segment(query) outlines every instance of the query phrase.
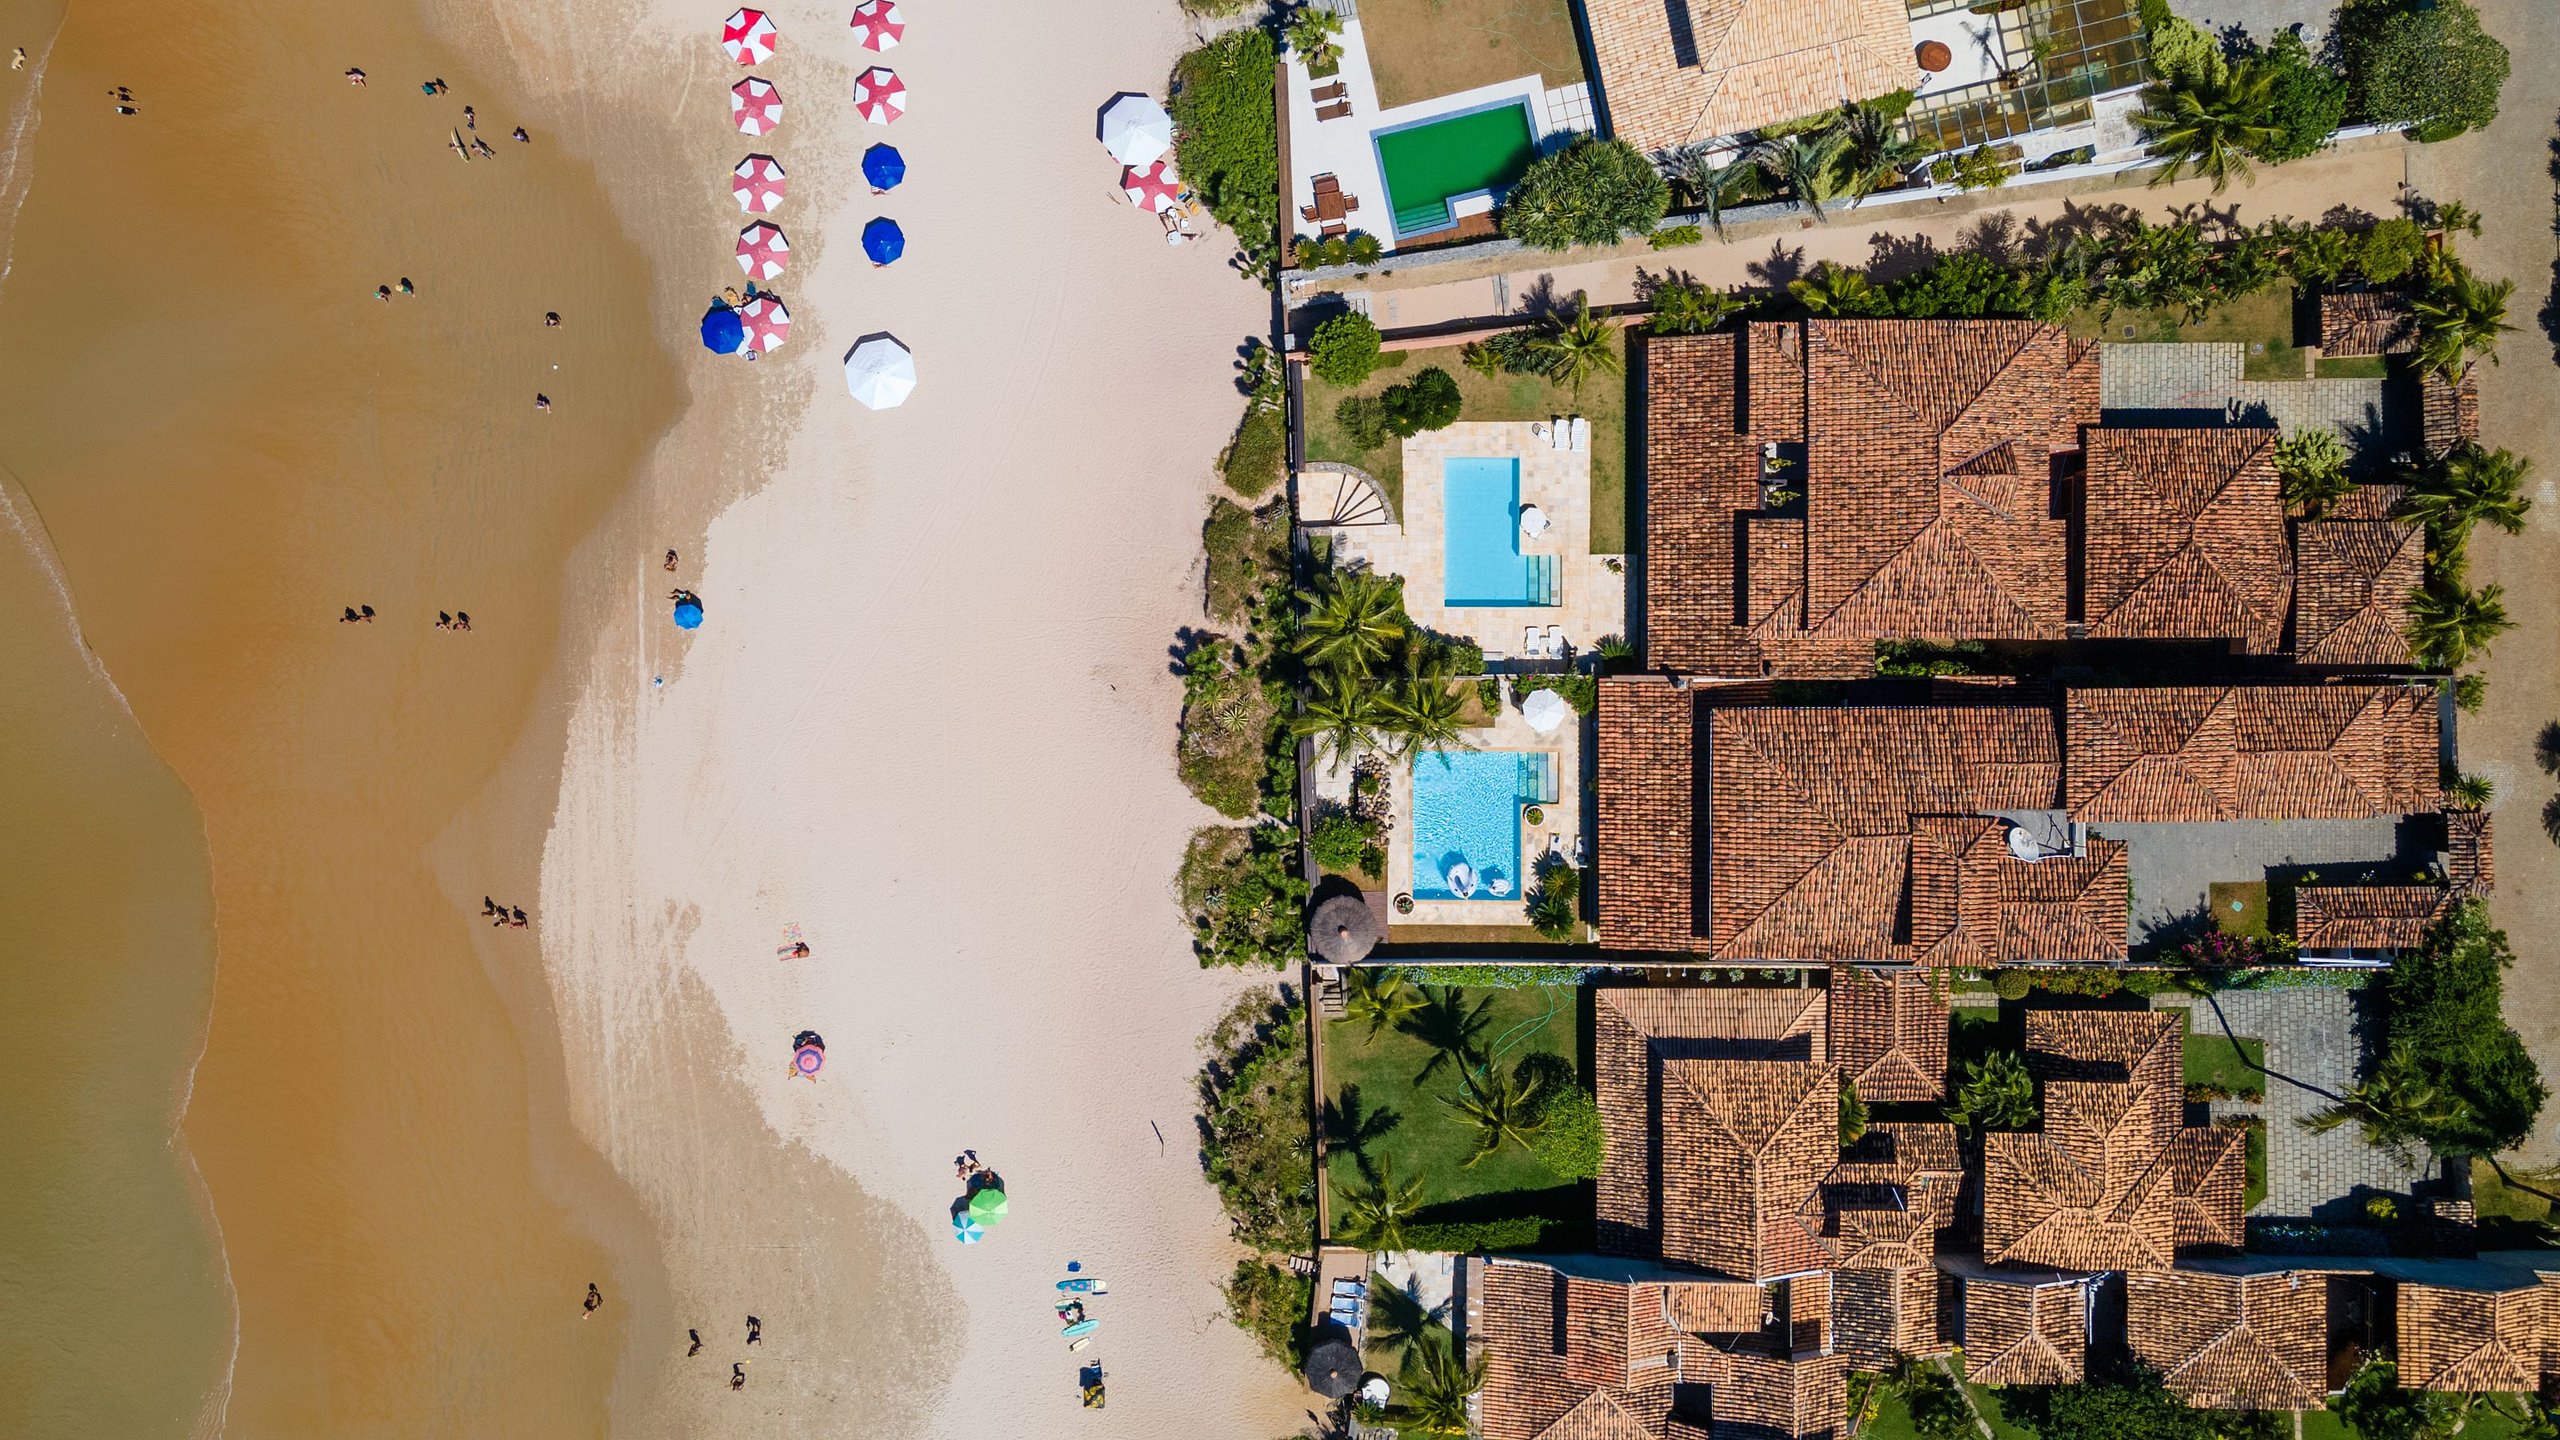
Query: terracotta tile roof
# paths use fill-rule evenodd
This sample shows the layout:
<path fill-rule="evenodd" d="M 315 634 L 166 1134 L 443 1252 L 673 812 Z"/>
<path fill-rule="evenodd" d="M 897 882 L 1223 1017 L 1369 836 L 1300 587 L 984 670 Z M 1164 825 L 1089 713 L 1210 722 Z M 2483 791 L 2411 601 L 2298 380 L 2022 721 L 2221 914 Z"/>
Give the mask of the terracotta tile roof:
<path fill-rule="evenodd" d="M 1712 1060 L 1754 1062 L 1788 1071 L 1837 1073 L 1824 1063 L 1827 993 L 1814 988 L 1604 987 L 1594 994 L 1594 1079 L 1604 1135 L 1603 1165 L 1597 1188 L 1598 1248 L 1605 1253 L 1670 1258 L 1706 1224 L 1730 1231 L 1719 1254 L 1746 1254 L 1758 1243 L 1755 1210 L 1764 1190 L 1774 1199 L 1782 1190 L 1789 1215 L 1836 1155 L 1836 1091 L 1814 1099 L 1831 1106 L 1830 1145 L 1809 1163 L 1802 1158 L 1809 1122 L 1793 1115 L 1779 1118 L 1773 1134 L 1766 1110 L 1791 1098 L 1771 1095 L 1796 1081 L 1781 1075 L 1774 1086 L 1749 1076 L 1710 1076 L 1706 1095 L 1689 1079 L 1666 1074 L 1672 1067 Z M 1694 1175 L 1706 1151 L 1725 1157 L 1729 1169 L 1718 1177 Z M 1745 1146 L 1767 1164 L 1746 1175 L 1733 1170 Z M 1689 1209 L 1674 1238 L 1665 1234 L 1664 1214 Z M 1785 1164 L 1809 1165 L 1811 1174 L 1781 1173 Z M 1712 1267 L 1756 1279 L 1765 1271 Z M 1720 1206 L 1709 1216 L 1696 1214 L 1699 1205 Z"/>
<path fill-rule="evenodd" d="M 2439 917 L 2449 898 L 2446 889 L 2431 885 L 2374 885 L 2370 886 L 2301 886 L 2295 892 L 2295 937 L 2302 947 L 2317 951 L 2416 947 Z"/>
<path fill-rule="evenodd" d="M 2085 1286 L 2078 1279 L 2037 1283 L 1976 1275 L 1965 1282 L 1964 1319 L 1964 1369 L 1967 1380 L 1986 1385 L 2048 1385 L 2073 1383 L 2085 1378 L 2087 1325 Z"/>
<path fill-rule="evenodd" d="M 1939 1234 L 1954 1222 L 1964 1175 L 1952 1125 L 1932 1122 L 1879 1122 L 1846 1150 L 1802 1208 L 1801 1223 L 1822 1240 L 1831 1262 L 1843 1273 L 1857 1269 L 1904 1269 L 1932 1264 Z"/>
<path fill-rule="evenodd" d="M 2167 1389 L 2198 1408 L 2290 1410 L 2324 1408 L 2327 1385 L 2327 1277 L 2317 1272 L 2279 1272 L 2240 1276 L 2175 1270 L 2127 1275 L 2127 1337 L 2133 1352 L 2160 1374 Z"/>
<path fill-rule="evenodd" d="M 2448 835 L 2447 867 L 2449 886 L 2458 898 L 2486 894 L 2495 888 L 2495 869 L 2490 812 L 2477 809 L 2457 809 L 2444 812 Z"/>
<path fill-rule="evenodd" d="M 2083 555 L 2085 620 L 2091 636 L 2230 639 L 2246 654 L 2268 654 L 2280 649 L 2293 588 L 2292 557 L 2286 534 L 2286 513 L 2272 459 L 2274 429 L 2100 429 L 2088 431 Z"/>
<path fill-rule="evenodd" d="M 1668 1317 L 1673 1325 L 1685 1333 L 1700 1335 L 1744 1334 L 1759 1331 L 1769 1313 L 1769 1291 L 1757 1282 L 1726 1281 L 1668 1283 L 1662 1286 Z"/>
<path fill-rule="evenodd" d="M 2299 524 L 2294 546 L 2299 564 L 2294 597 L 2294 653 L 2301 663 L 2328 666 L 2409 666 L 2414 663 L 2407 638 L 2411 597 L 2423 582 L 2425 547 L 2420 527 L 2392 520 L 2323 520 Z"/>
<path fill-rule="evenodd" d="M 1680 1340 L 1662 1310 L 1657 1288 L 1569 1276 L 1536 1264 L 1500 1262 L 1487 1266 L 1483 1316 L 1487 1376 L 1481 1403 L 1485 1440 L 1660 1440 L 1670 1411 Z"/>
<path fill-rule="evenodd" d="M 1807 321 L 1809 536 L 1807 626 L 1815 635 L 2061 638 L 2064 626 L 2066 522 L 2055 512 L 2050 456 L 2078 445 L 2080 428 L 2098 420 L 2097 349 L 2056 328 L 2023 321 Z"/>
<path fill-rule="evenodd" d="M 1693 766 L 1697 696 L 1648 679 L 1610 679 L 1600 682 L 1597 699 L 1597 909 L 1601 944 L 1613 950 L 1686 950 L 1698 946 L 1693 915 L 1695 875 Z"/>
<path fill-rule="evenodd" d="M 2458 380 L 2449 381 L 2431 367 L 2420 372 L 2421 421 L 2424 447 L 2430 455 L 2440 455 L 2465 442 L 2477 442 L 2479 435 L 2479 402 L 2475 365 L 2466 365 Z"/>
<path fill-rule="evenodd" d="M 1818 1240 L 1805 1231 L 1797 1215 L 1837 1156 L 1839 1068 L 1802 1061 L 1670 1059 L 1661 1062 L 1660 1144 L 1662 1153 L 1661 1258 L 1753 1280 L 1818 1268 L 1827 1256 Z"/>
<path fill-rule="evenodd" d="M 1801 518 L 1778 518 L 1762 515 L 1744 520 L 1741 566 L 1746 588 L 1743 619 L 1756 645 L 1783 648 L 1802 631 L 1804 623 L 1804 563 L 1807 523 Z M 1872 647 L 1860 652 L 1858 672 L 1872 673 Z"/>
<path fill-rule="evenodd" d="M 1914 73 L 1912 34 L 1906 11 L 1896 0 L 1814 0 L 1810 3 L 1775 3 L 1771 0 L 1689 0 L 1667 7 L 1656 0 L 1588 0 L 1583 9 L 1612 133 L 1643 151 L 1652 151 L 1737 133 L 1907 87 Z"/>
<path fill-rule="evenodd" d="M 2519 1392 L 2537 1389 L 2546 1366 L 2545 1348 L 2560 1318 L 2549 1313 L 2555 1290 L 2546 1284 L 2498 1292 L 2473 1291 L 2404 1281 L 2398 1295 L 2398 1358 L 2401 1382 L 2405 1387 L 2438 1390 Z"/>
<path fill-rule="evenodd" d="M 2438 710 L 2434 691 L 2410 687 L 2340 685 L 2073 690 L 2066 695 L 2066 798 L 2074 818 L 2090 822 L 2341 819 L 2428 812 L 2438 807 Z"/>
<path fill-rule="evenodd" d="M 1646 340 L 1646 649 L 1651 664 L 1685 673 L 1759 675 L 1762 659 L 1740 625 L 1736 586 L 1738 517 L 1760 512 L 1760 439 L 1742 432 L 1741 337 L 1725 333 Z M 1753 400 L 1783 385 L 1759 383 L 1764 366 L 1754 368 Z M 1800 432 L 1801 381 L 1797 385 Z"/>
<path fill-rule="evenodd" d="M 1998 959 L 2003 965 L 2061 962 L 2122 963 L 2128 954 L 2130 885 L 2126 846 L 2118 841 L 2090 840 L 2084 856 L 2057 856 L 2029 864 L 2003 854 L 1995 863 L 2001 889 Z"/>
<path fill-rule="evenodd" d="M 2319 298 L 2319 334 L 2323 354 L 2337 357 L 2361 357 L 2414 352 L 2418 340 L 2414 309 L 2408 296 L 2392 291 L 2324 291 Z"/>
<path fill-rule="evenodd" d="M 2407 485 L 2375 482 L 2353 484 L 2344 496 L 2328 505 L 2321 518 L 2328 521 L 2365 521 L 2390 519 L 2398 513 L 2407 496 Z"/>
<path fill-rule="evenodd" d="M 1930 1264 L 1898 1269 L 1847 1269 L 1833 1274 L 1832 1316 L 1835 1348 L 1868 1366 L 1884 1367 L 1903 1354 L 1931 1355 L 1948 1347 L 1938 1330 L 1939 1272 Z"/>
<path fill-rule="evenodd" d="M 1708 1433 L 1715 1440 L 1827 1440 L 1845 1430 L 1848 1356 L 1834 1355 L 1788 1360 L 1740 1350 L 1729 1358 L 1711 1396 L 1713 1423 Z"/>
<path fill-rule="evenodd" d="M 2166 1012 L 2030 1010 L 2026 1017 L 2029 1066 L 2044 1084 L 2041 1130 L 1985 1136 L 1982 1256 L 1987 1262 L 2037 1264 L 2081 1271 L 2163 1269 L 2190 1248 L 2241 1246 L 2245 1145 L 2238 1130 L 2183 1127 L 2183 1031 L 2177 1015 Z"/>
<path fill-rule="evenodd" d="M 1805 332 L 1802 323 L 1790 321 L 1749 321 L 1744 328 L 1747 339 L 1743 385 L 1748 432 L 1755 442 L 1803 442 L 1806 438 L 1807 379 L 1804 356 Z"/>
<path fill-rule="evenodd" d="M 1947 1062 L 1949 1010 L 1927 976 L 1878 977 L 1846 966 L 1831 970 L 1829 995 L 1830 1052 L 1862 1099 L 1871 1104 L 1931 1101 L 1942 1096 Z"/>

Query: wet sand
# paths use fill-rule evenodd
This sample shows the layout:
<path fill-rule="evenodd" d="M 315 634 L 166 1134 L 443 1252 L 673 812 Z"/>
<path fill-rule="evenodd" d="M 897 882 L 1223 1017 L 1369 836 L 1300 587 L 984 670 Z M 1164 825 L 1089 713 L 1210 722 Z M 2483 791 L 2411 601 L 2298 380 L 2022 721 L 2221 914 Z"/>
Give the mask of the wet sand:
<path fill-rule="evenodd" d="M 539 931 L 496 931 L 473 917 L 483 893 L 532 904 L 534 844 L 551 789 L 536 775 L 454 823 L 529 721 L 558 636 L 560 559 L 595 522 L 673 406 L 671 375 L 647 328 L 645 272 L 582 167 L 559 147 L 507 142 L 522 114 L 401 7 L 276 0 L 208 7 L 149 0 L 81 0 L 50 57 L 34 172 L 0 299 L 0 449 L 50 526 L 88 638 L 205 818 L 220 949 L 209 1036 L 185 1123 L 218 1218 L 239 1303 L 239 1348 L 227 1424 L 237 1434 L 601 1433 L 632 1291 L 649 1286 L 648 1247 L 630 1243 L 627 1200 L 561 1120 L 556 1034 L 532 974 Z M 499 155 L 465 165 L 445 145 L 470 102 Z M 582 1324 L 577 1303 L 592 1278 L 618 1303 Z M 471 611 L 470 635 L 435 630 L 437 608 Z M 383 305 L 372 292 L 405 274 L 420 293 Z M 341 606 L 373 604 L 376 624 L 338 625 Z M 131 87 L 138 116 L 112 113 L 116 85 Z M 436 74 L 453 92 L 431 100 L 416 87 Z"/>

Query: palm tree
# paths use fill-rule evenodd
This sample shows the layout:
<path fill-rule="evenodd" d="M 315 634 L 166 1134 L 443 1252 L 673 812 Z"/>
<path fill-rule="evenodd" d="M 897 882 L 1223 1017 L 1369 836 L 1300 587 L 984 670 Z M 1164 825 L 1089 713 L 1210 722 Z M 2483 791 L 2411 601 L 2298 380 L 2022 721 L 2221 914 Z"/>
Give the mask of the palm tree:
<path fill-rule="evenodd" d="M 1424 1043 L 1432 1051 L 1414 1077 L 1418 1086 L 1445 1064 L 1454 1059 L 1463 1065 L 1477 1050 L 1489 1023 L 1488 1014 L 1494 1002 L 1490 994 L 1481 997 L 1470 1007 L 1463 991 L 1452 987 L 1432 987 L 1425 1003 L 1400 1030 Z"/>
<path fill-rule="evenodd" d="M 2450 538 L 2464 536 L 2475 521 L 2484 520 L 2507 534 L 2519 534 L 2532 504 L 2521 488 L 2531 462 L 2502 449 L 2491 450 L 2466 442 L 2414 477 L 2400 509 L 2405 517 L 2418 519 L 2430 529 Z"/>
<path fill-rule="evenodd" d="M 1844 138 L 1844 157 L 1847 167 L 1845 188 L 1851 195 L 1862 198 L 1917 161 L 1921 154 L 1920 146 L 1899 131 L 1893 120 L 1875 106 L 1858 102 L 1842 109 L 1833 130 Z"/>
<path fill-rule="evenodd" d="M 1333 571 L 1317 593 L 1301 592 L 1298 598 L 1309 611 L 1298 627 L 1297 650 L 1310 669 L 1340 663 L 1356 671 L 1372 670 L 1410 625 L 1403 612 L 1399 584 L 1371 571 Z"/>
<path fill-rule="evenodd" d="M 2253 177 L 2248 155 L 2276 138 L 2278 131 L 2268 121 L 2275 70 L 2263 64 L 2246 60 L 2228 67 L 2223 75 L 2191 74 L 2154 84 L 2144 93 L 2144 108 L 2132 117 L 2134 125 L 2148 136 L 2150 153 L 2170 161 L 2150 182 L 2155 185 L 2169 184 L 2190 169 L 2210 180 L 2217 194 L 2234 178 L 2245 181 Z"/>
<path fill-rule="evenodd" d="M 1841 194 L 1841 178 L 1835 166 L 1849 144 L 1849 137 L 1834 128 L 1813 136 L 1797 134 L 1761 144 L 1754 158 L 1777 175 L 1815 220 L 1827 222 L 1826 203 Z"/>
<path fill-rule="evenodd" d="M 1507 1072 L 1490 1065 L 1482 1076 L 1462 1071 L 1460 1093 L 1454 1097 L 1440 1097 L 1443 1104 L 1455 1111 L 1477 1132 L 1477 1149 L 1461 1164 L 1469 1169 L 1508 1142 L 1516 1142 L 1525 1148 L 1532 1144 L 1542 1124 L 1537 1116 L 1538 1098 L 1534 1087 L 1525 1081 L 1516 1065 Z"/>
<path fill-rule="evenodd" d="M 1699 207 L 1710 228 L 1722 235 L 1722 211 L 1745 189 L 1752 178 L 1763 173 L 1759 162 L 1749 153 L 1698 144 L 1658 153 L 1655 161 L 1669 179 Z"/>
<path fill-rule="evenodd" d="M 1382 706 L 1385 727 L 1393 733 L 1392 749 L 1399 758 L 1423 749 L 1447 750 L 1469 748 L 1465 736 L 1466 699 L 1452 684 L 1454 677 L 1442 661 L 1420 657 L 1409 651 L 1405 672 Z"/>
<path fill-rule="evenodd" d="M 1648 334 L 1659 336 L 1695 335 L 1708 333 L 1741 307 L 1730 296 L 1705 284 L 1684 279 L 1669 279 L 1655 288 L 1650 298 L 1654 308 L 1646 327 Z"/>
<path fill-rule="evenodd" d="M 1550 377 L 1570 384 L 1577 399 L 1585 379 L 1594 374 L 1617 374 L 1623 364 L 1616 344 L 1616 327 L 1594 311 L 1580 295 L 1570 315 L 1557 318 L 1535 340 L 1536 351 L 1548 358 Z"/>
<path fill-rule="evenodd" d="M 2495 350 L 2500 334 L 2517 328 L 2507 321 L 2507 306 L 2515 285 L 2511 279 L 2485 283 L 2462 266 L 2449 265 L 2442 282 L 2414 301 L 2419 333 L 2419 353 L 2423 363 L 2450 379 L 2457 379 L 2471 355 L 2484 354 L 2497 364 Z"/>
<path fill-rule="evenodd" d="M 1466 1435 L 1472 1424 L 1466 1402 L 1484 1383 L 1486 1366 L 1481 1358 L 1470 1366 L 1459 1354 L 1453 1338 L 1444 1332 L 1408 1350 L 1400 1375 L 1407 1416 L 1416 1427 L 1435 1434 Z"/>
<path fill-rule="evenodd" d="M 1365 1185 L 1345 1189 L 1333 1220 L 1336 1238 L 1377 1250 L 1404 1249 L 1405 1229 L 1420 1206 L 1423 1187 L 1419 1180 L 1398 1181 L 1393 1175 L 1391 1162 L 1381 1159 L 1374 1178 Z"/>
<path fill-rule="evenodd" d="M 1367 1034 L 1373 1038 L 1384 1028 L 1400 1028 L 1416 1012 L 1423 1008 L 1424 1000 L 1419 988 L 1397 971 L 1368 968 L 1352 968 L 1346 977 L 1344 1006 L 1347 1019 L 1368 1021 Z"/>
<path fill-rule="evenodd" d="M 1824 260 L 1809 276 L 1788 282 L 1788 290 L 1812 315 L 1830 317 L 1872 314 L 1881 299 L 1879 294 L 1863 272 Z"/>
<path fill-rule="evenodd" d="M 2326 1133 L 2352 1121 L 2362 1125 L 2369 1145 L 2401 1152 L 2463 1117 L 2465 1106 L 2459 1098 L 2447 1094 L 2418 1073 L 2417 1065 L 2406 1050 L 2392 1050 L 2369 1078 L 2350 1086 L 2335 1103 L 2300 1119 L 2299 1124 L 2312 1133 Z"/>
<path fill-rule="evenodd" d="M 1331 755 L 1336 766 L 1352 764 L 1363 751 L 1380 747 L 1383 727 L 1387 722 L 1386 705 L 1368 679 L 1342 666 L 1329 666 L 1317 671 L 1302 712 L 1291 719 L 1292 733 L 1302 738 L 1318 738 L 1321 749 Z"/>
<path fill-rule="evenodd" d="M 2421 662 L 2442 670 L 2453 670 L 2514 625 L 2502 603 L 2503 588 L 2494 584 L 2476 592 L 2453 584 L 2435 583 L 2421 588 L 2411 597 L 2408 639 Z"/>
<path fill-rule="evenodd" d="M 1337 16 L 1312 4 L 1304 4 L 1290 19 L 1286 30 L 1289 47 L 1299 53 L 1303 63 L 1311 70 L 1320 69 L 1339 58 L 1339 48 L 1334 42 L 1341 32 L 1341 21 Z"/>

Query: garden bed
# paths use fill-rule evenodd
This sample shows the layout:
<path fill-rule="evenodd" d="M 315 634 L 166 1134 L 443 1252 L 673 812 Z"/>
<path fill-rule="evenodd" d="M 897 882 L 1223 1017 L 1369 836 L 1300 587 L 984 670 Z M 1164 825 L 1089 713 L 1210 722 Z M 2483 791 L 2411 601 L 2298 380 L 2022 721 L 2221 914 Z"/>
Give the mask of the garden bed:
<path fill-rule="evenodd" d="M 2262 382 L 2305 379 L 2305 358 L 2295 343 L 2293 284 L 2279 281 L 2260 292 L 2224 301 L 2202 320 L 2189 322 L 2181 308 L 2146 310 L 2118 308 L 2101 323 L 2097 307 L 2086 307 L 2069 318 L 2068 327 L 2075 336 L 2100 339 L 2113 343 L 2238 343 L 2247 348 L 2243 378 Z"/>

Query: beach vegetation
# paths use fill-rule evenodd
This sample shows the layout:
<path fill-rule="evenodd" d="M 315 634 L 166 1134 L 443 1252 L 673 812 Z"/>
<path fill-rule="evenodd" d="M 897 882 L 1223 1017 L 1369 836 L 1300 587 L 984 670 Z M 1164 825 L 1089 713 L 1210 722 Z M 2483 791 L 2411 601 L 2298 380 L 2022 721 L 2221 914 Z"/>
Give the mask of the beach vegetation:
<path fill-rule="evenodd" d="M 1309 847 L 1319 866 L 1327 872 L 1367 878 L 1383 875 L 1386 863 L 1384 845 L 1386 837 L 1383 816 L 1353 808 L 1328 805 L 1315 821 L 1309 832 Z"/>
<path fill-rule="evenodd" d="M 1174 121 L 1177 167 L 1213 215 L 1233 233 L 1250 269 L 1270 279 L 1278 249 L 1278 122 L 1272 81 L 1278 52 L 1271 33 L 1255 26 L 1231 32 L 1185 54 L 1176 64 L 1170 112 Z"/>
<path fill-rule="evenodd" d="M 1285 472 L 1287 436 L 1284 383 L 1279 356 L 1268 346 L 1257 341 L 1250 344 L 1238 366 L 1238 387 L 1248 397 L 1245 412 L 1220 462 L 1221 474 L 1230 488 L 1248 499 L 1257 499 L 1279 484 Z"/>
<path fill-rule="evenodd" d="M 1304 1367 L 1311 1342 L 1309 1318 L 1312 1313 L 1314 1276 L 1297 1274 L 1285 1267 L 1262 1258 L 1240 1259 L 1222 1289 L 1230 1318 L 1253 1339 L 1273 1362 L 1294 1372 Z"/>
<path fill-rule="evenodd" d="M 1220 636 L 1196 638 L 1182 658 L 1184 702 L 1177 749 L 1178 772 L 1197 798 L 1222 814 L 1238 820 L 1251 816 L 1262 803 L 1271 749 L 1286 736 L 1280 721 L 1285 695 L 1256 670 L 1245 647 Z"/>
<path fill-rule="evenodd" d="M 1662 175 L 1640 151 L 1622 141 L 1583 136 L 1554 153 L 1533 161 L 1503 199 L 1498 219 L 1504 235 L 1535 249 L 1562 250 L 1577 245 L 1609 245 L 1629 233 L 1651 233 L 1669 210 L 1670 190 Z"/>
<path fill-rule="evenodd" d="M 1309 369 L 1319 378 L 1335 386 L 1357 386 L 1381 365 L 1382 334 L 1369 316 L 1353 311 L 1346 311 L 1326 319 L 1315 328 L 1308 345 Z"/>
<path fill-rule="evenodd" d="M 1215 623 L 1252 627 L 1286 600 L 1290 573 L 1289 518 L 1285 500 L 1276 500 L 1252 510 L 1223 497 L 1214 498 L 1203 531 L 1206 612 Z"/>
<path fill-rule="evenodd" d="M 2511 70 L 2508 48 L 2483 30 L 2478 12 L 2465 0 L 2356 0 L 2340 10 L 2335 21 L 2350 89 L 2350 111 L 2367 123 L 2408 127 L 2422 140 L 2436 140 L 2487 126 L 2496 116 L 2500 92 Z"/>
<path fill-rule="evenodd" d="M 1649 247 L 1658 251 L 1696 245 L 1703 242 L 1704 232 L 1700 226 L 1687 224 L 1664 227 L 1655 231 L 1648 237 Z"/>
<path fill-rule="evenodd" d="M 1304 955 L 1304 905 L 1309 889 L 1294 867 L 1294 833 L 1276 825 L 1239 828 L 1211 827 L 1195 832 L 1177 876 L 1177 891 L 1192 926 L 1194 952 L 1203 966 L 1282 969 Z"/>
<path fill-rule="evenodd" d="M 1198 1079 L 1200 1149 L 1204 1171 L 1221 1196 L 1237 1241 L 1271 1255 L 1303 1253 L 1314 1235 L 1314 1147 L 1308 1119 L 1311 1112 L 1304 1005 L 1285 989 L 1265 986 L 1242 994 L 1201 1041 L 1206 1061 Z"/>

